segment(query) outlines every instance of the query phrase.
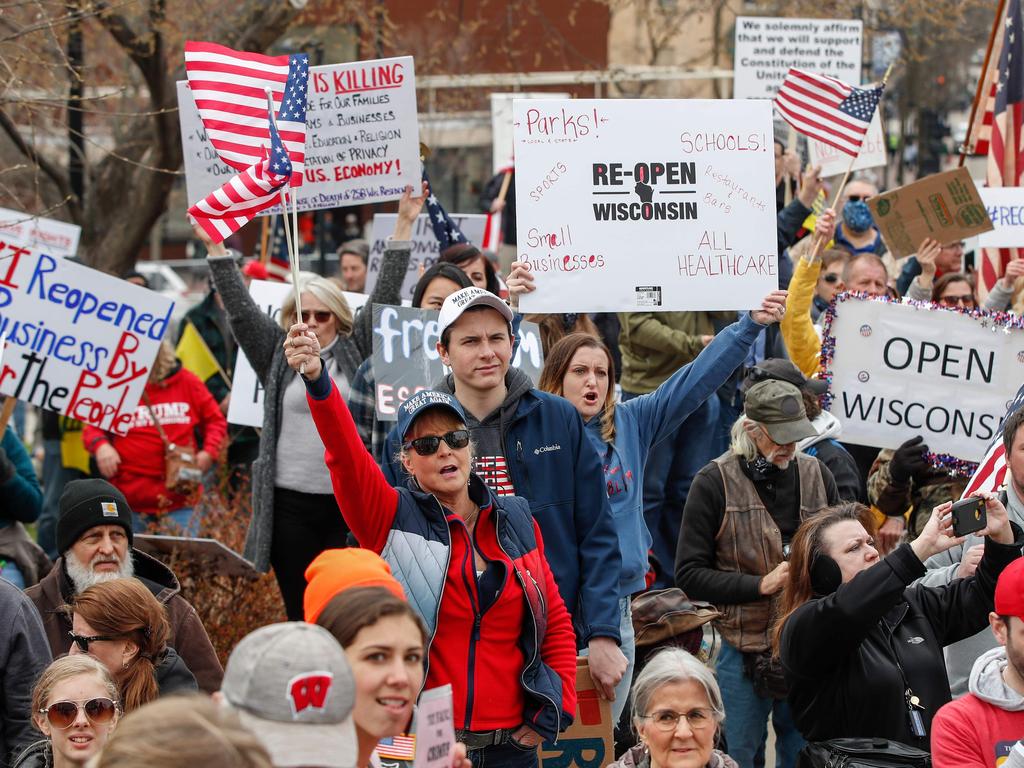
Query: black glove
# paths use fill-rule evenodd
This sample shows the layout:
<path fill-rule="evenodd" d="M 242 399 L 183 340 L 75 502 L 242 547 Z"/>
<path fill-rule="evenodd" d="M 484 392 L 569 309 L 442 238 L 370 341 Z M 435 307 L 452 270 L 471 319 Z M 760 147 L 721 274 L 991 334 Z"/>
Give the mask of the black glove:
<path fill-rule="evenodd" d="M 905 484 L 911 479 L 919 476 L 928 470 L 929 466 L 924 457 L 924 453 L 928 452 L 928 447 L 924 442 L 923 437 L 919 435 L 903 443 L 895 452 L 890 464 L 890 471 L 893 482 L 900 484 Z"/>

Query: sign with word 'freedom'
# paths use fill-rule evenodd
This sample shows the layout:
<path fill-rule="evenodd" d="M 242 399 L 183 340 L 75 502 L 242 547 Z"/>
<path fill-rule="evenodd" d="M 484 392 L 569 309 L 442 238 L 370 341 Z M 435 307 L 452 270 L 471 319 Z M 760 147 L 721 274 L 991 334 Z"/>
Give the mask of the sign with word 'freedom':
<path fill-rule="evenodd" d="M 7 342 L 0 371 L 0 393 L 121 435 L 128 431 L 162 339 L 170 321 L 175 302 L 159 294 L 82 265 L 0 240 L 0 338 Z"/>
<path fill-rule="evenodd" d="M 419 189 L 421 170 L 413 57 L 403 57 L 310 67 L 303 185 L 293 189 L 300 212 L 399 199 L 408 183 Z M 177 90 L 188 200 L 201 200 L 237 173 L 221 161 L 208 139 L 186 80 L 177 82 Z M 261 215 L 280 212 L 280 205 L 266 210 Z"/>
<path fill-rule="evenodd" d="M 777 285 L 777 247 L 771 103 L 752 100 L 622 100 L 515 101 L 515 131 L 518 255 L 532 267 L 536 289 L 519 300 L 523 312 L 591 312 L 743 309 L 760 305 L 761 299 Z"/>
<path fill-rule="evenodd" d="M 1024 377 L 1024 330 L 995 326 L 989 316 L 976 318 L 929 304 L 902 304 L 876 299 L 860 299 L 844 294 L 838 298 L 833 319 L 826 329 L 825 351 L 834 339 L 834 353 L 825 356 L 826 370 L 832 374 L 830 411 L 843 422 L 843 441 L 892 449 L 916 434 L 923 436 L 931 451 L 967 461 L 979 461 L 984 455 Z"/>

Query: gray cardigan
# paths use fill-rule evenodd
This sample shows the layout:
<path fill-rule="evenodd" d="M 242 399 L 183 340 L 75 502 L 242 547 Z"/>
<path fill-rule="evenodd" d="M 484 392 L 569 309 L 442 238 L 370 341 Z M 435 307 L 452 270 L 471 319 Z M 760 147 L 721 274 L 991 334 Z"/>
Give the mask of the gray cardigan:
<path fill-rule="evenodd" d="M 260 436 L 259 457 L 252 465 L 252 516 L 243 553 L 262 572 L 269 570 L 273 527 L 276 447 L 280 427 L 281 407 L 285 391 L 295 374 L 286 361 L 282 344 L 287 333 L 260 309 L 250 295 L 233 258 L 227 256 L 207 259 L 215 287 L 221 295 L 236 341 L 246 355 L 265 391 L 263 424 Z M 338 340 L 334 358 L 350 382 L 359 366 L 372 352 L 372 303 L 400 305 L 400 294 L 410 257 L 410 243 L 396 241 L 391 243 L 383 258 L 379 278 L 367 304 L 355 317 L 352 335 Z"/>

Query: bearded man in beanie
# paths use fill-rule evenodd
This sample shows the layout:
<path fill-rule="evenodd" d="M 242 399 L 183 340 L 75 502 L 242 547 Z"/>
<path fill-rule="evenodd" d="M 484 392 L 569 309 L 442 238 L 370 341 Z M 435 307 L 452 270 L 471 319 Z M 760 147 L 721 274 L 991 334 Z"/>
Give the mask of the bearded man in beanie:
<path fill-rule="evenodd" d="M 94 584 L 118 578 L 135 578 L 145 585 L 165 607 L 170 625 L 169 645 L 175 648 L 194 675 L 201 690 L 211 693 L 220 689 L 223 670 L 204 627 L 195 610 L 180 594 L 180 584 L 172 572 L 159 561 L 132 547 L 133 537 L 131 510 L 123 494 L 107 481 L 100 479 L 84 479 L 68 482 L 60 499 L 56 538 L 60 557 L 48 575 L 25 592 L 41 614 L 49 645 L 55 658 L 68 653 L 72 642 L 69 635 L 72 628 L 70 616 L 61 610 L 77 594 Z"/>

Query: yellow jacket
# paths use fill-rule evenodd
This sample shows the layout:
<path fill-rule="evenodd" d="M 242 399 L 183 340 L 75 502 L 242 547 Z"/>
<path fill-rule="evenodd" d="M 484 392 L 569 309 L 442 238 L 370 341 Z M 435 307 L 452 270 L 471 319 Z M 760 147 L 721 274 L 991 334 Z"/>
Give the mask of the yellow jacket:
<path fill-rule="evenodd" d="M 781 334 L 792 362 L 805 376 L 810 377 L 818 370 L 821 347 L 821 341 L 811 319 L 810 310 L 821 269 L 821 261 L 816 259 L 812 264 L 801 257 L 797 261 L 789 287 L 785 314 L 780 324 Z"/>

